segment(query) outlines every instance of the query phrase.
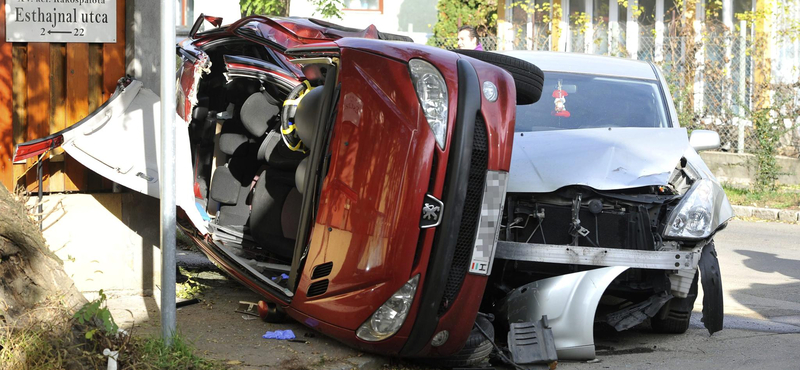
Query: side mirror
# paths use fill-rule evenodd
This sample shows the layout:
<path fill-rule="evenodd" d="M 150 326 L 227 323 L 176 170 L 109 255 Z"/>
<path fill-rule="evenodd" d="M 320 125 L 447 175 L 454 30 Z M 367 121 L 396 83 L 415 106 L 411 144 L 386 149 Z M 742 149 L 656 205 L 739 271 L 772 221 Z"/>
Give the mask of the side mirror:
<path fill-rule="evenodd" d="M 694 148 L 695 151 L 712 150 L 720 148 L 720 138 L 718 133 L 714 131 L 708 130 L 693 130 L 690 136 L 689 140 L 690 146 Z"/>

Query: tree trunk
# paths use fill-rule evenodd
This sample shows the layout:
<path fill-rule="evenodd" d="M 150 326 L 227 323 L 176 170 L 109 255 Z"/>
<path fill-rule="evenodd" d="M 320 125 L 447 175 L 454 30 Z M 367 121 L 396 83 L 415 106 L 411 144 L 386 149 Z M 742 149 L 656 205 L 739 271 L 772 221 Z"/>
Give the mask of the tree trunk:
<path fill-rule="evenodd" d="M 0 185 L 0 326 L 7 325 L 14 327 L 32 321 L 47 320 L 50 315 L 55 314 L 51 304 L 57 304 L 69 312 L 73 312 L 82 306 L 87 301 L 76 288 L 71 278 L 65 273 L 61 260 L 50 251 L 38 226 L 30 217 L 21 201 L 15 198 L 4 186 Z"/>

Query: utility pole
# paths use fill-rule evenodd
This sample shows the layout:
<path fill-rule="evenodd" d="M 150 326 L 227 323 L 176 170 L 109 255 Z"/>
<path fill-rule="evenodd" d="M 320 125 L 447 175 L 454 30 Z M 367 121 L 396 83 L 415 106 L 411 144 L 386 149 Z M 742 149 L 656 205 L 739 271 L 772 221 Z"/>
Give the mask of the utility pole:
<path fill-rule="evenodd" d="M 160 199 L 161 225 L 160 229 L 162 261 L 161 278 L 161 315 L 162 337 L 166 346 L 171 348 L 176 326 L 176 256 L 175 252 L 176 240 L 176 170 L 175 161 L 176 157 L 175 98 L 175 68 L 176 62 L 175 43 L 175 1 L 160 1 L 161 24 L 160 93 L 161 107 L 160 118 L 161 123 L 160 144 Z"/>

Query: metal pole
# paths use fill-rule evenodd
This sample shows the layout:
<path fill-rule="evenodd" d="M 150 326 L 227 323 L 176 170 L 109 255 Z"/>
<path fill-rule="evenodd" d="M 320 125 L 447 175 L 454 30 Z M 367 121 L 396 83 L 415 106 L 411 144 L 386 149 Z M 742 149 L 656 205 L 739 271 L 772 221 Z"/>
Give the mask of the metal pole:
<path fill-rule="evenodd" d="M 161 1 L 161 47 L 160 72 L 161 122 L 160 165 L 161 257 L 162 261 L 161 278 L 161 315 L 162 337 L 166 346 L 171 346 L 176 327 L 176 294 L 175 290 L 176 270 L 176 256 L 175 252 L 176 236 L 176 171 L 175 160 L 176 156 L 175 97 L 175 49 L 176 45 L 175 36 L 175 1 Z"/>
<path fill-rule="evenodd" d="M 37 166 L 38 191 L 38 216 L 40 231 L 44 230 L 43 229 L 43 181 L 43 170 L 42 163 L 44 159 L 47 152 L 40 155 Z"/>

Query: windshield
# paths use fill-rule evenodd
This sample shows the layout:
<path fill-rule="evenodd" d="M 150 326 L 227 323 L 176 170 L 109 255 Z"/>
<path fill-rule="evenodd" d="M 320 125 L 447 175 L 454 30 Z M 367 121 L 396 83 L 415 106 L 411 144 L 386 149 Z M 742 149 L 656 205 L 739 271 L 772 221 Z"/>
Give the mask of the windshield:
<path fill-rule="evenodd" d="M 572 73 L 545 72 L 545 82 L 541 98 L 537 103 L 517 106 L 515 132 L 591 128 L 620 127 L 652 127 L 657 128 L 670 127 L 660 89 L 655 81 Z"/>

